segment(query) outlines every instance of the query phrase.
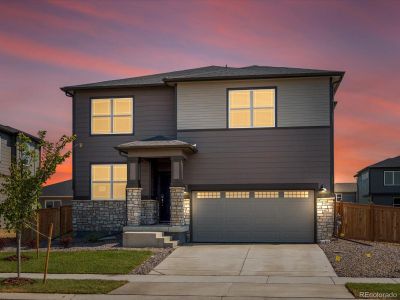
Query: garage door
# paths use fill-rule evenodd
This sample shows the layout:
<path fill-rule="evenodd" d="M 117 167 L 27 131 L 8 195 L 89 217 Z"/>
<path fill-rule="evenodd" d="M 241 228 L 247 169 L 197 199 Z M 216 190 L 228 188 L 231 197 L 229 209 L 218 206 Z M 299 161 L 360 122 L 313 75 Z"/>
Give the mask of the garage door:
<path fill-rule="evenodd" d="M 289 190 L 287 191 L 203 191 L 193 192 L 192 219 L 192 225 L 193 241 L 198 242 L 284 242 L 310 243 L 314 242 L 314 191 L 295 191 Z"/>

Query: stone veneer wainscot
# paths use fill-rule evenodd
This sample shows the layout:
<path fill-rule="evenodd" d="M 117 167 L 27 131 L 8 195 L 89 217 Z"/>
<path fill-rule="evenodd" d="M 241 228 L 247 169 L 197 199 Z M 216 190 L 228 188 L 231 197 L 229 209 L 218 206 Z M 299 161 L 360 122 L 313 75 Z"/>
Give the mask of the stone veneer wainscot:
<path fill-rule="evenodd" d="M 317 242 L 322 243 L 330 241 L 332 237 L 334 229 L 334 213 L 335 197 L 328 197 L 326 198 L 317 198 Z"/>
<path fill-rule="evenodd" d="M 126 224 L 126 211 L 127 203 L 123 200 L 72 200 L 73 218 L 73 231 L 94 231 L 117 232 L 121 231 Z M 142 225 L 150 225 L 158 223 L 158 200 L 141 200 L 140 204 L 141 206 L 141 219 L 140 221 Z"/>

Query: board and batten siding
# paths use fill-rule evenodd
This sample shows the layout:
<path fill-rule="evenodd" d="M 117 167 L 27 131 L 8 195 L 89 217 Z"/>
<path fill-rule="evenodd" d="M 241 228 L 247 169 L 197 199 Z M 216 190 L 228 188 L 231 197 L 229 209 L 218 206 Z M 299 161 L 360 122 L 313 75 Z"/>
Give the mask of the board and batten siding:
<path fill-rule="evenodd" d="M 277 127 L 284 127 L 317 126 L 330 126 L 330 86 L 329 77 L 319 77 L 317 78 L 302 78 L 255 80 L 221 81 L 183 82 L 177 84 L 177 126 L 178 130 L 196 129 L 215 129 L 227 127 L 227 89 L 232 88 L 267 87 L 277 87 Z"/>
<path fill-rule="evenodd" d="M 255 129 L 184 131 L 178 131 L 178 139 L 186 141 L 197 145 L 198 152 L 190 156 L 184 163 L 184 182 L 189 185 L 234 184 L 272 184 L 301 183 L 330 185 L 331 176 L 330 137 L 330 127 L 312 128 L 284 128 L 259 130 Z"/>
<path fill-rule="evenodd" d="M 77 136 L 74 149 L 74 161 L 73 176 L 75 184 L 74 193 L 75 198 L 80 199 L 90 199 L 90 163 L 126 163 L 126 158 L 122 157 L 114 147 L 122 143 L 130 142 L 136 140 L 141 140 L 161 135 L 176 138 L 176 123 L 175 92 L 173 87 L 149 87 L 147 88 L 140 88 L 109 90 L 94 90 L 77 92 L 74 97 L 73 113 L 74 123 L 74 132 Z M 132 96 L 134 99 L 134 112 L 133 117 L 134 121 L 134 134 L 112 135 L 90 135 L 91 123 L 91 98 L 123 97 Z M 79 143 L 82 143 L 82 148 L 78 147 Z"/>

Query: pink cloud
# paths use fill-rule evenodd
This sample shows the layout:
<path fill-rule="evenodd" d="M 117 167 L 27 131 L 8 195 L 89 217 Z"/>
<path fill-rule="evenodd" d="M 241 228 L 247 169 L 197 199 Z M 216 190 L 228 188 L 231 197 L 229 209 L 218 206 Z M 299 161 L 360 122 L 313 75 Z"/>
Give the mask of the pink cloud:
<path fill-rule="evenodd" d="M 0 32 L 0 45 L 1 43 L 0 52 L 15 57 L 43 63 L 55 66 L 71 69 L 88 71 L 88 70 L 110 75 L 123 76 L 132 76 L 146 74 L 150 72 L 150 70 L 139 68 L 135 68 L 116 62 L 111 61 L 103 57 L 82 53 L 75 50 L 67 49 L 59 47 L 44 45 L 35 41 L 8 35 Z"/>

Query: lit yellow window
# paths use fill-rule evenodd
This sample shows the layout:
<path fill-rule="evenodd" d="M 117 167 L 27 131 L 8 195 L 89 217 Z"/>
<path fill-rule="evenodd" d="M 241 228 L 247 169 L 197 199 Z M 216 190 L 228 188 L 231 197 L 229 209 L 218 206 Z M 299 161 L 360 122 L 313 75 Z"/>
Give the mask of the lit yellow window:
<path fill-rule="evenodd" d="M 92 183 L 91 181 L 92 199 L 97 200 L 125 200 L 126 196 L 127 172 L 127 164 L 97 164 L 92 166 L 91 175 Z"/>
<path fill-rule="evenodd" d="M 229 94 L 229 128 L 243 128 L 266 127 L 274 127 L 276 123 L 275 116 L 275 89 L 269 88 L 271 89 L 260 89 L 238 90 L 230 90 L 228 96 Z"/>
<path fill-rule="evenodd" d="M 126 134 L 133 133 L 133 98 L 111 98 L 109 99 L 92 99 L 91 105 L 92 117 L 92 122 L 91 134 Z"/>

